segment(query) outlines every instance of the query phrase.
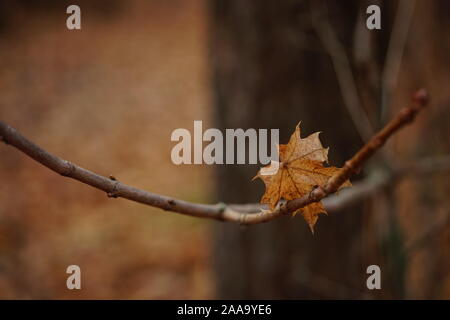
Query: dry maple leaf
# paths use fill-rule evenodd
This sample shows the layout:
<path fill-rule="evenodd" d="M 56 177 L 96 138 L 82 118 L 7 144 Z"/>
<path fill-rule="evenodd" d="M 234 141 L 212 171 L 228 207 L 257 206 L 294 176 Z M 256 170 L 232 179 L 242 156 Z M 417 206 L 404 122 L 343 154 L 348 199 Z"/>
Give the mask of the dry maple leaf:
<path fill-rule="evenodd" d="M 267 204 L 273 211 L 280 199 L 291 200 L 302 197 L 307 194 L 315 187 L 325 185 L 330 177 L 341 169 L 334 167 L 324 167 L 323 163 L 328 161 L 328 148 L 324 148 L 321 143 L 319 137 L 320 132 L 313 133 L 306 138 L 302 139 L 300 135 L 300 124 L 298 124 L 287 145 L 279 145 L 279 158 L 280 162 L 273 161 L 267 166 L 260 169 L 258 173 L 254 178 L 261 178 L 267 187 L 260 203 Z M 299 210 L 314 234 L 314 226 L 318 219 L 319 213 L 326 213 L 325 209 L 321 202 L 316 202 L 308 205 L 294 212 L 294 216 Z M 351 186 L 350 182 L 346 181 L 341 187 Z"/>

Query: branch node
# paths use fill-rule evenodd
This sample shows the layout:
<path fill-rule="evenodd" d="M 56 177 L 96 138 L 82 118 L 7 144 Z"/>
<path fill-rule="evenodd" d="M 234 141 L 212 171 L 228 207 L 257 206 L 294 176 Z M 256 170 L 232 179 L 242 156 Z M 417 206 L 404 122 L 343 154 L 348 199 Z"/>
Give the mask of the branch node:
<path fill-rule="evenodd" d="M 239 216 L 239 225 L 243 226 L 245 225 L 246 215 L 241 213 Z"/>
<path fill-rule="evenodd" d="M 272 213 L 278 211 L 282 214 L 288 214 L 290 213 L 288 209 L 287 211 L 287 203 L 289 202 L 284 199 L 280 199 L 276 206 L 275 210 L 273 211 L 272 212 Z"/>
<path fill-rule="evenodd" d="M 227 207 L 227 205 L 225 203 L 221 202 L 220 201 L 217 205 L 217 207 L 220 215 L 221 214 L 225 211 L 225 210 Z"/>
<path fill-rule="evenodd" d="M 311 191 L 308 195 L 308 200 L 311 202 L 315 202 L 319 201 L 326 196 L 326 193 L 321 186 L 318 186 L 312 190 Z"/>
<path fill-rule="evenodd" d="M 59 174 L 62 176 L 67 177 L 71 177 L 76 169 L 75 165 L 69 161 L 65 160 L 64 159 L 65 163 L 65 169 Z"/>
<path fill-rule="evenodd" d="M 1 141 L 7 145 L 9 144 L 9 143 L 4 136 L 0 136 L 0 141 Z"/>
<path fill-rule="evenodd" d="M 378 138 L 373 139 L 373 147 L 376 149 L 382 148 L 381 147 L 383 144 L 383 140 L 381 138 L 377 137 Z"/>
<path fill-rule="evenodd" d="M 344 168 L 347 170 L 351 171 L 353 173 L 359 173 L 361 170 L 361 166 L 355 166 L 353 161 L 351 160 L 347 160 L 344 165 Z M 381 143 L 380 139 L 376 139 L 376 145 L 382 145 L 382 141 Z"/>
<path fill-rule="evenodd" d="M 117 180 L 112 176 L 110 176 L 110 179 L 115 182 L 111 191 L 106 193 L 109 198 L 117 198 L 119 197 L 117 189 L 118 189 L 118 187 L 119 181 Z M 112 179 L 113 178 L 115 179 Z"/>

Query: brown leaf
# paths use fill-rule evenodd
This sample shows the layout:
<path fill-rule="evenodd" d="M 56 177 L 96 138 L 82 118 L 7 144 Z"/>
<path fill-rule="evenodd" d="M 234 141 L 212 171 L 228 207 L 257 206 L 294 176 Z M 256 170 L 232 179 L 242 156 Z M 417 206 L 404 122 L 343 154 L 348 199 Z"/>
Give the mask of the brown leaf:
<path fill-rule="evenodd" d="M 300 135 L 300 124 L 298 124 L 287 145 L 279 145 L 279 156 L 280 162 L 272 161 L 270 165 L 262 167 L 255 178 L 260 178 L 265 183 L 266 189 L 260 203 L 268 204 L 271 210 L 275 209 L 279 199 L 291 200 L 302 197 L 307 194 L 315 187 L 325 185 L 330 177 L 341 169 L 334 167 L 324 167 L 323 163 L 328 161 L 328 148 L 324 148 L 321 143 L 319 137 L 319 132 L 312 134 L 306 138 L 302 139 Z M 299 210 L 313 232 L 320 213 L 327 213 L 321 202 L 316 203 L 312 203 Z M 346 187 L 351 185 L 348 180 L 340 187 Z"/>
<path fill-rule="evenodd" d="M 308 205 L 302 208 L 295 212 L 294 213 L 295 216 L 296 212 L 300 211 L 303 217 L 308 224 L 310 228 L 312 233 L 314 234 L 314 227 L 318 219 L 319 214 L 322 213 L 327 214 L 325 209 L 322 203 L 320 202 L 316 202 Z"/>

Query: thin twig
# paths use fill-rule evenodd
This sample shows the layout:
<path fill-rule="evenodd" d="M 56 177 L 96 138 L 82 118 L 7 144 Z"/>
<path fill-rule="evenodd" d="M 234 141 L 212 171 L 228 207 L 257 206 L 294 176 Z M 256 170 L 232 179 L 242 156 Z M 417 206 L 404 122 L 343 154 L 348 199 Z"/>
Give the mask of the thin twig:
<path fill-rule="evenodd" d="M 313 5 L 312 9 L 312 19 L 313 25 L 329 56 L 333 64 L 344 103 L 357 130 L 362 140 L 366 143 L 375 132 L 371 123 L 367 115 L 361 106 L 355 79 L 354 80 L 352 69 L 344 47 L 340 42 L 338 38 L 324 13 L 320 11 L 317 7 Z"/>
<path fill-rule="evenodd" d="M 430 174 L 436 172 L 446 171 L 450 170 L 450 155 L 442 155 L 438 156 L 428 157 L 420 159 L 402 169 L 408 173 L 423 174 Z"/>
<path fill-rule="evenodd" d="M 303 276 L 294 280 L 296 282 L 314 292 L 318 293 L 326 298 L 330 298 L 335 297 L 336 293 L 342 297 L 350 297 L 348 296 L 358 297 L 358 299 L 369 299 L 371 298 L 370 294 L 366 291 L 361 291 L 357 288 L 350 287 L 335 280 L 329 278 L 307 267 L 300 265 L 297 272 Z"/>
<path fill-rule="evenodd" d="M 374 168 L 368 177 L 353 184 L 351 188 L 346 188 L 323 199 L 322 202 L 327 212 L 335 212 L 340 210 L 369 197 L 378 191 L 390 185 L 394 185 L 400 182 L 404 178 L 412 176 L 445 172 L 450 172 L 450 155 L 443 155 L 441 156 L 433 156 L 415 160 L 415 161 L 397 168 L 391 172 L 383 168 Z M 268 210 L 268 205 L 257 203 L 248 203 L 246 204 L 230 204 L 229 206 L 234 210 L 246 213 L 255 213 L 264 210 Z"/>
<path fill-rule="evenodd" d="M 418 251 L 421 248 L 430 242 L 429 240 L 442 232 L 446 230 L 450 222 L 450 212 L 447 211 L 443 217 L 434 222 L 429 226 L 416 238 L 415 238 L 406 245 L 406 250 L 409 256 Z"/>
<path fill-rule="evenodd" d="M 401 175 L 393 174 L 388 174 L 383 170 L 379 170 L 377 169 L 366 178 L 353 184 L 351 188 L 346 188 L 323 199 L 322 202 L 327 212 L 333 212 L 338 211 L 350 205 L 358 202 L 370 196 L 387 185 L 395 182 Z M 264 210 L 268 210 L 268 205 L 257 203 L 249 203 L 247 204 L 230 204 L 229 206 L 234 210 L 247 213 L 255 213 Z M 406 170 L 401 172 L 406 174 Z"/>
<path fill-rule="evenodd" d="M 362 166 L 366 160 L 372 156 L 386 141 L 394 133 L 413 120 L 416 115 L 427 103 L 428 98 L 424 89 L 416 92 L 413 106 L 405 108 L 379 132 L 352 158 L 346 162 L 344 168 L 330 178 L 327 184 L 318 187 L 303 197 L 287 202 L 280 202 L 274 211 L 265 210 L 258 213 L 250 213 L 238 211 L 232 207 L 221 203 L 213 205 L 193 203 L 153 193 L 124 184 L 113 177 L 105 177 L 78 166 L 66 160 L 60 158 L 46 151 L 23 136 L 15 129 L 0 120 L 0 136 L 3 141 L 21 151 L 48 168 L 64 176 L 77 180 L 107 193 L 108 197 L 116 198 L 120 197 L 165 210 L 192 216 L 246 224 L 254 224 L 266 222 L 281 216 L 290 214 L 311 203 L 320 201 L 327 196 L 336 192 L 342 184 Z"/>
<path fill-rule="evenodd" d="M 409 31 L 415 7 L 416 0 L 401 0 L 399 3 L 391 37 L 389 43 L 385 63 L 382 74 L 382 96 L 380 118 L 383 124 L 387 116 L 391 98 L 396 85 L 404 50 L 408 36 Z"/>

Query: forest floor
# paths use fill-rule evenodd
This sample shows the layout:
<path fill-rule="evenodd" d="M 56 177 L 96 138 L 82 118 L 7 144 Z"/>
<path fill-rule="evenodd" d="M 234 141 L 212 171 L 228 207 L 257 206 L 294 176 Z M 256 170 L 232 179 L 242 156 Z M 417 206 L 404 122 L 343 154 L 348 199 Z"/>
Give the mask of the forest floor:
<path fill-rule="evenodd" d="M 151 191 L 195 201 L 208 201 L 210 169 L 202 166 L 175 166 L 171 161 L 170 152 L 174 143 L 170 141 L 171 132 L 177 128 L 191 128 L 195 119 L 209 120 L 209 108 L 205 10 L 203 1 L 126 1 L 104 13 L 101 8 L 82 7 L 82 31 L 68 31 L 65 25 L 66 13 L 60 10 L 15 10 L 8 15 L 8 24 L 2 30 L 0 41 L 0 114 L 2 119 L 51 152 L 93 171 L 105 175 L 111 174 L 123 182 Z M 100 192 L 77 182 L 60 177 L 13 149 L 0 145 L 0 298 L 60 298 L 77 299 L 82 298 L 205 299 L 213 296 L 213 282 L 209 263 L 210 247 L 208 222 L 169 213 L 121 199 L 110 199 Z M 82 272 L 82 291 L 69 291 L 66 287 L 66 267 L 73 264 L 80 265 Z"/>

